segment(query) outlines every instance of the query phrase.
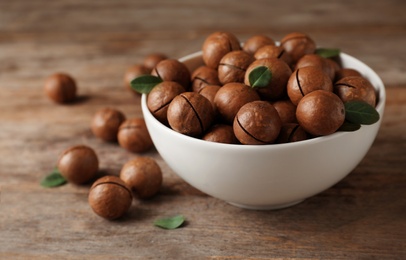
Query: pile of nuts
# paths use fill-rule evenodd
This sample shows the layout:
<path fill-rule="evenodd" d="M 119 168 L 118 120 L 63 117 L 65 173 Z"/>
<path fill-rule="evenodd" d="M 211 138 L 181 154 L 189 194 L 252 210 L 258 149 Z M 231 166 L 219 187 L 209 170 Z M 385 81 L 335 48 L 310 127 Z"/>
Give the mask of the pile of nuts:
<path fill-rule="evenodd" d="M 325 58 L 316 53 L 316 44 L 308 35 L 301 33 L 289 33 L 282 38 L 279 45 L 272 39 L 263 35 L 254 35 L 242 45 L 235 35 L 228 32 L 215 32 L 207 37 L 204 42 L 202 52 L 203 65 L 190 72 L 184 64 L 176 60 L 166 59 L 159 62 L 150 74 L 159 77 L 162 81 L 151 90 L 147 97 L 147 106 L 156 119 L 179 133 L 209 141 L 225 143 L 254 145 L 293 142 L 334 133 L 345 123 L 345 102 L 353 100 L 362 100 L 375 107 L 376 101 L 376 93 L 371 83 L 356 70 L 341 67 L 339 57 Z M 271 73 L 271 78 L 265 86 L 257 87 L 249 80 L 252 72 L 260 67 L 264 67 Z"/>

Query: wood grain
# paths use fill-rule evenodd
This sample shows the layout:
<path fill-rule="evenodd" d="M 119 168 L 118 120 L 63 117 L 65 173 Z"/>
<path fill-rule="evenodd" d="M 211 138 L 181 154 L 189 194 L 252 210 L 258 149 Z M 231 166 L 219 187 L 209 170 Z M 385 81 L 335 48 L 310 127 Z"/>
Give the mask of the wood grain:
<path fill-rule="evenodd" d="M 405 53 L 406 39 L 406 2 L 401 0 L 333 2 L 316 0 L 304 1 L 248 1 L 244 2 L 207 0 L 203 1 L 129 1 L 31 0 L 0 1 L 0 259 L 288 259 L 296 258 L 315 259 L 406 259 L 406 99 Z M 123 85 L 123 73 L 129 65 L 140 62 L 145 55 L 158 50 L 175 59 L 198 50 L 207 34 L 219 30 L 232 31 L 242 40 L 262 32 L 278 40 L 291 31 L 304 31 L 313 37 L 320 46 L 337 47 L 367 63 L 382 77 L 387 89 L 387 102 L 382 126 L 372 147 L 354 171 L 333 187 L 293 207 L 275 211 L 252 211 L 240 209 L 206 195 L 185 183 L 168 167 L 154 149 L 143 155 L 154 157 L 162 168 L 165 181 L 159 195 L 148 201 L 134 201 L 130 211 L 123 219 L 107 222 L 93 213 L 87 203 L 88 186 L 67 185 L 51 189 L 42 188 L 38 182 L 53 168 L 60 153 L 73 144 L 87 144 L 95 149 L 100 159 L 102 174 L 117 174 L 126 161 L 140 155 L 126 152 L 116 144 L 105 143 L 95 138 L 90 131 L 90 119 L 99 108 L 110 106 L 120 109 L 129 117 L 141 116 L 140 97 L 132 94 Z M 44 96 L 43 87 L 45 77 L 57 71 L 69 72 L 78 82 L 80 99 L 72 105 L 56 105 Z M 188 219 L 183 228 L 169 231 L 152 226 L 153 219 L 182 213 Z"/>

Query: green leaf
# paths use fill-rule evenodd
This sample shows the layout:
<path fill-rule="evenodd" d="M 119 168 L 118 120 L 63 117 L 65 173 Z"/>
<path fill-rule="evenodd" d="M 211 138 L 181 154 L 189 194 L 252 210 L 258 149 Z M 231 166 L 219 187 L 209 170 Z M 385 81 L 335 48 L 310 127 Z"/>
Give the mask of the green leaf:
<path fill-rule="evenodd" d="M 258 66 L 251 71 L 248 78 L 250 83 L 251 87 L 255 88 L 259 87 L 259 88 L 268 86 L 272 78 L 272 73 L 267 66 Z"/>
<path fill-rule="evenodd" d="M 350 132 L 359 130 L 361 126 L 361 124 L 353 123 L 347 121 L 346 120 L 338 130 L 339 131 L 343 131 Z"/>
<path fill-rule="evenodd" d="M 380 119 L 380 115 L 379 114 L 374 107 L 367 103 L 363 101 L 349 101 L 344 104 L 345 108 L 345 116 L 346 120 L 352 123 L 359 124 L 363 124 L 368 125 L 376 123 Z"/>
<path fill-rule="evenodd" d="M 60 171 L 56 168 L 54 168 L 54 170 L 49 174 L 42 179 L 41 182 L 40 181 L 41 186 L 49 188 L 54 187 L 60 186 L 66 183 L 67 182 L 65 178 L 61 175 Z"/>
<path fill-rule="evenodd" d="M 317 54 L 322 57 L 327 58 L 331 58 L 336 57 L 340 54 L 340 50 L 339 49 L 331 48 L 320 48 L 316 49 L 316 54 Z"/>
<path fill-rule="evenodd" d="M 181 215 L 177 215 L 172 217 L 166 218 L 161 218 L 154 221 L 154 225 L 161 228 L 166 229 L 175 229 L 179 227 L 184 223 L 185 219 L 185 217 Z"/>
<path fill-rule="evenodd" d="M 131 84 L 132 89 L 133 89 L 139 93 L 143 94 L 147 94 L 148 93 L 158 84 L 162 82 L 162 79 L 156 76 L 150 75 L 142 75 L 132 80 L 130 84 Z"/>

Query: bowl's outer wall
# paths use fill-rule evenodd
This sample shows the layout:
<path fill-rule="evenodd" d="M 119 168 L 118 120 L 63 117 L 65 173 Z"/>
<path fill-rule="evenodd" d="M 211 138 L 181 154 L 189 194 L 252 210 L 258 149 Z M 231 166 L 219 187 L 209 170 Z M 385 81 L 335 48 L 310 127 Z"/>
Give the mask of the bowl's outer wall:
<path fill-rule="evenodd" d="M 214 197 L 249 208 L 270 208 L 299 201 L 314 195 L 334 185 L 352 171 L 366 155 L 376 136 L 380 126 L 384 110 L 385 92 L 381 79 L 367 66 L 358 60 L 345 54 L 341 54 L 343 67 L 357 68 L 376 87 L 379 97 L 379 103 L 377 109 L 381 117 L 380 121 L 372 125 L 362 127 L 356 132 L 338 132 L 331 135 L 295 143 L 263 146 L 228 145 L 204 141 L 180 134 L 163 125 L 152 116 L 146 105 L 146 94 L 142 98 L 142 109 L 147 126 L 155 146 L 166 163 L 182 178 L 187 182 L 198 189 Z M 201 58 L 201 51 L 181 59 L 191 71 L 203 64 Z"/>

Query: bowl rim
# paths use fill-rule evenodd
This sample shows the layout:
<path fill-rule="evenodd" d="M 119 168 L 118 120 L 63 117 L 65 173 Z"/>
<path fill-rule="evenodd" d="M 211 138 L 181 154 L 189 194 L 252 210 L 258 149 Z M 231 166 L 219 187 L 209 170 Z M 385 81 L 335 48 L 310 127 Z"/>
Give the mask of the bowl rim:
<path fill-rule="evenodd" d="M 144 117 L 148 117 L 153 123 L 163 131 L 167 132 L 172 135 L 185 141 L 196 143 L 196 145 L 203 145 L 208 148 L 252 150 L 254 149 L 258 151 L 266 150 L 279 149 L 295 147 L 306 145 L 315 144 L 342 137 L 343 136 L 352 134 L 352 132 L 339 131 L 329 135 L 316 137 L 298 142 L 275 144 L 253 145 L 229 144 L 206 141 L 199 138 L 189 136 L 180 133 L 163 124 L 154 117 L 147 107 L 147 94 L 142 94 L 141 99 L 141 107 Z M 380 116 L 380 120 L 372 125 L 361 125 L 361 129 L 357 130 L 358 132 L 363 128 L 373 126 L 376 124 L 380 125 L 382 121 L 386 99 L 386 93 L 384 83 L 376 72 L 366 64 L 360 60 L 348 54 L 341 52 L 340 54 L 340 58 L 344 58 L 353 62 L 358 63 L 365 67 L 368 71 L 368 73 L 374 76 L 377 83 L 374 87 L 377 92 L 378 102 L 375 107 Z M 202 51 L 197 51 L 197 52 L 190 54 L 178 59 L 180 62 L 184 62 L 188 60 L 197 58 L 202 55 Z"/>

